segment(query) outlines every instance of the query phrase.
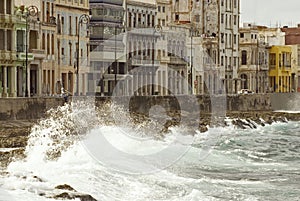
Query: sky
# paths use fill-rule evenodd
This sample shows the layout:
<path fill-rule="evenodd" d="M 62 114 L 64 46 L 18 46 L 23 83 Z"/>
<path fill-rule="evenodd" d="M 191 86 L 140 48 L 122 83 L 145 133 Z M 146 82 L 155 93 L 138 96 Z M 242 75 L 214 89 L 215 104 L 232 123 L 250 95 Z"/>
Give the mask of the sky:
<path fill-rule="evenodd" d="M 254 23 L 258 25 L 262 25 L 274 27 L 290 26 L 296 26 L 300 21 L 300 0 L 241 0 L 241 23 L 247 22 Z"/>

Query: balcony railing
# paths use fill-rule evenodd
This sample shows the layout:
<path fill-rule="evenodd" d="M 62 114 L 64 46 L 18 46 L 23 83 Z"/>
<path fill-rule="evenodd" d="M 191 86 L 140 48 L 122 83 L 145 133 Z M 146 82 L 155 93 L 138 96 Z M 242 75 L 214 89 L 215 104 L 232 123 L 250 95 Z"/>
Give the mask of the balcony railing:
<path fill-rule="evenodd" d="M 154 63 L 153 60 L 149 59 L 135 58 L 131 58 L 131 64 L 134 65 L 150 65 L 155 64 L 153 65 L 158 65 L 161 63 L 157 60 L 154 60 Z"/>

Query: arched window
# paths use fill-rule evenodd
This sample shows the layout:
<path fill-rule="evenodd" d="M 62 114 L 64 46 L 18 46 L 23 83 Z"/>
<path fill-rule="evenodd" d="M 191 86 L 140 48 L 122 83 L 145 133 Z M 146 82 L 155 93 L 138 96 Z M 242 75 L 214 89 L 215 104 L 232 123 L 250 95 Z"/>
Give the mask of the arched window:
<path fill-rule="evenodd" d="M 241 62 L 242 65 L 247 65 L 247 52 L 248 51 L 244 50 L 242 52 L 242 62 L 241 60 L 242 64 Z"/>

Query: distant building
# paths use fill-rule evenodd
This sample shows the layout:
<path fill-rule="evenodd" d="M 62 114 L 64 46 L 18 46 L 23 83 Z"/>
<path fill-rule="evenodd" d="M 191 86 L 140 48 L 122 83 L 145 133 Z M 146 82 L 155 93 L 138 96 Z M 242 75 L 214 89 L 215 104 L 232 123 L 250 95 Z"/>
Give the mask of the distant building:
<path fill-rule="evenodd" d="M 17 34 L 16 25 L 18 22 L 18 18 L 15 17 L 14 12 L 14 0 L 2 0 L 0 3 L 0 97 L 16 97 L 19 93 L 22 97 L 23 88 L 25 83 L 23 82 L 25 77 L 23 72 L 24 70 L 24 66 L 22 62 L 18 60 L 16 52 L 17 51 L 16 40 Z M 21 77 L 23 79 L 17 79 Z"/>
<path fill-rule="evenodd" d="M 87 92 L 87 82 L 89 59 L 89 39 L 88 37 L 89 33 L 87 28 L 88 24 L 83 23 L 79 23 L 81 15 L 89 15 L 89 0 L 71 0 L 67 1 L 63 0 L 56 0 L 53 9 L 55 10 L 57 26 L 57 39 L 54 44 L 56 51 L 55 50 L 56 59 L 58 70 L 55 81 L 57 88 L 63 87 L 71 93 L 74 94 L 77 92 L 82 95 L 85 95 Z M 79 58 L 77 58 L 77 48 L 79 51 Z M 79 66 L 77 66 L 77 59 L 79 59 Z M 78 34 L 79 36 L 79 43 L 80 43 L 78 48 Z M 77 85 L 77 79 L 80 82 Z M 80 33 L 78 31 L 80 25 Z M 76 88 L 79 84 L 79 89 Z"/>
<path fill-rule="evenodd" d="M 124 51 L 125 52 L 123 40 L 124 24 L 124 13 L 123 0 L 90 0 L 90 12 L 91 16 L 90 27 L 90 66 L 88 76 L 88 94 L 107 95 L 113 95 L 115 87 L 126 71 Z M 123 92 L 119 92 L 121 96 Z"/>
<path fill-rule="evenodd" d="M 292 81 L 293 90 L 296 91 L 300 92 L 300 47 L 300 25 L 299 23 L 298 27 L 284 27 L 280 30 L 283 31 L 285 34 L 285 44 L 288 45 L 292 45 L 293 47 L 293 53 L 292 58 L 293 56 L 292 69 L 292 77 L 293 83 Z"/>
<path fill-rule="evenodd" d="M 272 46 L 269 52 L 269 71 L 270 85 L 271 91 L 276 92 L 292 92 L 292 50 L 291 46 Z"/>
<path fill-rule="evenodd" d="M 241 89 L 248 89 L 254 92 L 259 93 L 264 93 L 269 90 L 268 83 L 269 83 L 268 79 L 269 79 L 268 75 L 269 71 L 268 58 L 269 54 L 268 45 L 264 40 L 264 36 L 259 34 L 258 26 L 253 25 L 249 25 L 246 27 L 240 28 L 239 32 L 240 34 L 240 62 L 238 72 L 239 77 L 241 80 Z"/>
<path fill-rule="evenodd" d="M 38 50 L 35 50 L 36 53 L 35 56 L 40 58 L 40 68 L 37 72 L 37 77 L 35 82 L 41 87 L 37 87 L 37 95 L 51 95 L 60 93 L 60 86 L 56 85 L 59 80 L 59 73 L 58 75 L 59 67 L 57 61 L 58 56 L 56 46 L 57 48 L 57 23 L 55 13 L 55 0 L 40 0 L 35 2 L 38 4 L 40 15 L 40 19 L 41 30 L 38 32 L 40 40 L 38 40 Z"/>

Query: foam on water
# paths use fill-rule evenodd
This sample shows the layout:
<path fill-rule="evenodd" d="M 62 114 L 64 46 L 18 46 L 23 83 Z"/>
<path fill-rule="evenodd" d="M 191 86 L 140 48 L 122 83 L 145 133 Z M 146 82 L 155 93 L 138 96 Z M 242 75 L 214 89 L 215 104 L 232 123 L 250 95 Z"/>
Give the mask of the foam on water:
<path fill-rule="evenodd" d="M 139 133 L 148 137 L 143 141 L 135 141 L 137 134 L 136 129 L 128 122 L 123 126 L 114 124 L 106 120 L 89 119 L 89 128 L 81 128 L 80 132 L 74 133 L 77 128 L 73 122 L 74 112 L 77 114 L 88 110 L 83 107 L 83 111 L 72 111 L 68 104 L 52 112 L 48 118 L 42 121 L 33 128 L 26 151 L 26 159 L 12 162 L 7 169 L 8 174 L 0 177 L 0 185 L 5 191 L 0 199 L 5 200 L 10 196 L 16 200 L 51 200 L 54 195 L 59 193 L 55 186 L 64 184 L 68 184 L 79 192 L 91 195 L 98 200 L 199 200 L 260 200 L 259 195 L 264 189 L 270 191 L 275 188 L 273 182 L 283 182 L 287 181 L 271 172 L 299 171 L 297 162 L 288 165 L 276 157 L 269 157 L 268 146 L 263 147 L 260 141 L 267 142 L 268 138 L 281 137 L 278 130 L 293 129 L 298 129 L 299 124 L 288 124 L 278 123 L 250 130 L 241 130 L 235 129 L 231 126 L 223 128 L 211 128 L 205 133 L 196 132 L 195 136 L 187 135 L 186 129 L 178 127 L 172 128 L 164 139 L 151 138 L 145 133 Z M 184 155 L 167 168 L 162 170 L 157 166 L 162 158 L 150 162 L 146 160 L 135 163 L 137 161 L 113 161 L 117 164 L 121 163 L 130 166 L 152 165 L 159 170 L 150 174 L 131 175 L 123 173 L 101 161 L 89 150 L 84 141 L 93 141 L 93 134 L 101 133 L 112 144 L 120 151 L 129 154 L 135 154 L 142 157 L 149 154 L 155 154 L 172 144 L 174 153 L 169 153 L 176 155 L 176 149 L 187 149 Z M 256 142 L 251 135 L 255 136 L 259 140 Z M 265 178 L 262 174 L 269 174 Z M 290 137 L 284 133 L 284 137 Z M 258 192 L 257 196 L 252 192 Z M 84 131 L 86 135 L 82 135 Z"/>

